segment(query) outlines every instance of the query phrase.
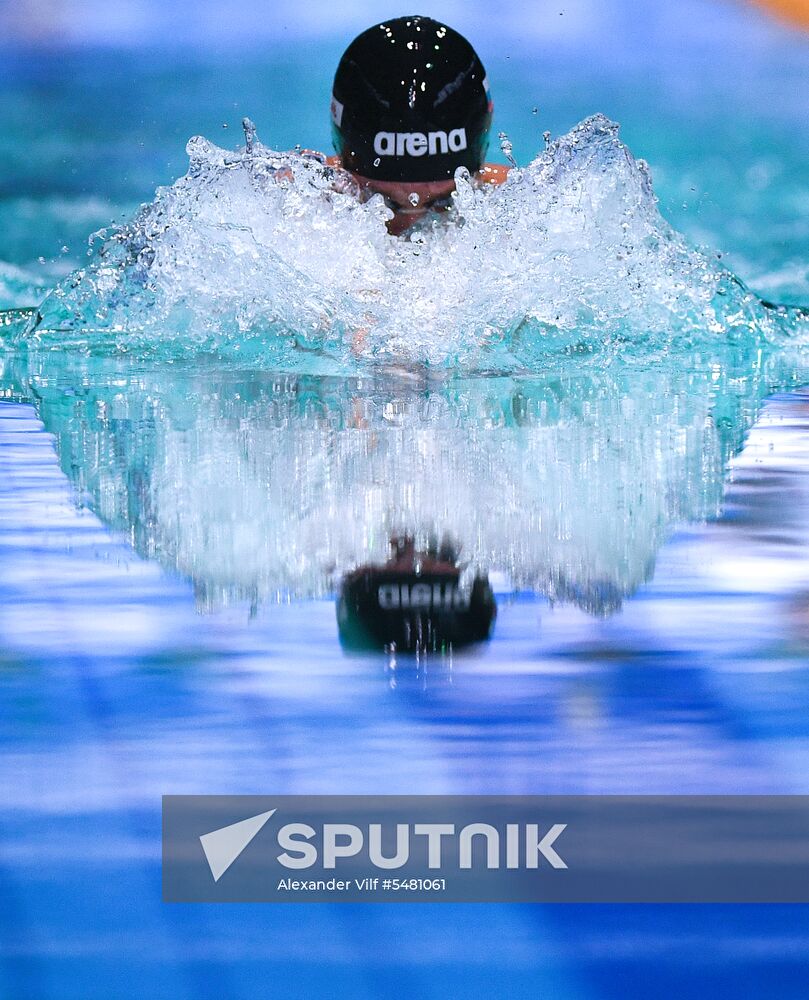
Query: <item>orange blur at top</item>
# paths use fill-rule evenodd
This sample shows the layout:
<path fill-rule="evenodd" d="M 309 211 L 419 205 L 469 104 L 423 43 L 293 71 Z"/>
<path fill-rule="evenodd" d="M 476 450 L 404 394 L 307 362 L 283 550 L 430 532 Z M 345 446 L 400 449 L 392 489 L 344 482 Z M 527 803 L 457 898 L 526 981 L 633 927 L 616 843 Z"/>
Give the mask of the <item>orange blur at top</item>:
<path fill-rule="evenodd" d="M 809 0 L 752 0 L 756 5 L 765 9 L 782 18 L 809 29 Z"/>

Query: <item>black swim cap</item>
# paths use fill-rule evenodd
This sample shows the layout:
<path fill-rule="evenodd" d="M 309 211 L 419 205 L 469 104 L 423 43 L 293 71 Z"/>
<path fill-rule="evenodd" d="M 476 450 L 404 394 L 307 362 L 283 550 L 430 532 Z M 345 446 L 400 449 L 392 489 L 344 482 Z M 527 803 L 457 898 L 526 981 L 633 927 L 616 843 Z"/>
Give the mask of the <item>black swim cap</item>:
<path fill-rule="evenodd" d="M 428 17 L 412 16 L 386 21 L 365 31 L 352 42 L 341 59 L 334 80 L 331 111 L 334 145 L 346 168 L 362 176 L 384 181 L 431 181 L 449 179 L 461 165 L 474 172 L 482 166 L 487 148 L 493 108 L 483 65 L 469 42 L 454 30 Z"/>

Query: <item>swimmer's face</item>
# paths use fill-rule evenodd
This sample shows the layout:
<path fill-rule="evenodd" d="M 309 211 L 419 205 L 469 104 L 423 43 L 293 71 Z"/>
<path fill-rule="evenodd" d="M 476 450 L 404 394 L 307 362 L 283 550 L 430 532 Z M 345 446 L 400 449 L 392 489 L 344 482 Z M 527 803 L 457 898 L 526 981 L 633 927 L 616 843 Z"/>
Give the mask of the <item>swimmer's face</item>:
<path fill-rule="evenodd" d="M 405 213 L 420 213 L 428 206 L 434 202 L 447 197 L 455 190 L 455 179 L 425 182 L 414 182 L 384 181 L 365 178 L 355 174 L 354 176 L 363 188 L 381 194 Z M 418 195 L 418 201 L 414 204 L 415 199 L 410 199 L 413 194 Z"/>

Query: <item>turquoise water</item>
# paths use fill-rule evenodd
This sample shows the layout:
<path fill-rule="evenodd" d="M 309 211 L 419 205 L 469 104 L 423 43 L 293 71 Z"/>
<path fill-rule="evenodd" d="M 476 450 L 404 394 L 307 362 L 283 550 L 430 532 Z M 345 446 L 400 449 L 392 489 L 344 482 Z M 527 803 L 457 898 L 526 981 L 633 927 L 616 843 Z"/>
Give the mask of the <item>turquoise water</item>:
<path fill-rule="evenodd" d="M 152 210 L 127 220 L 190 167 L 185 142 L 196 133 L 231 151 L 242 144 L 241 117 L 252 116 L 267 147 L 326 146 L 328 82 L 344 38 L 269 45 L 264 53 L 5 52 L 0 77 L 0 308 L 41 307 L 43 321 L 15 320 L 0 331 L 0 661 L 3 687 L 0 995 L 11 997 L 404 996 L 804 996 L 807 971 L 807 914 L 799 907 L 167 907 L 160 902 L 159 797 L 167 793 L 542 793 L 807 792 L 809 462 L 805 319 L 761 306 L 757 298 L 809 306 L 809 143 L 802 96 L 809 73 L 809 43 L 761 18 L 711 4 L 699 19 L 630 27 L 607 40 L 513 45 L 494 32 L 484 52 L 499 116 L 523 168 L 544 148 L 544 129 L 560 142 L 499 201 L 460 203 L 464 225 L 391 250 L 377 218 L 347 208 L 335 221 L 314 194 L 265 184 L 271 152 L 223 168 L 217 150 L 193 146 L 191 175 Z M 390 529 L 452 532 L 473 564 L 492 573 L 500 606 L 494 638 L 485 648 L 423 660 L 344 656 L 337 642 L 333 595 L 342 571 L 383 552 Z M 572 143 L 564 135 L 596 111 L 621 124 L 620 141 L 602 122 Z M 649 162 L 659 215 L 638 157 Z M 90 231 L 113 228 L 86 253 Z M 357 347 L 360 319 L 371 331 Z M 437 305 L 427 289 L 440 276 Z"/>

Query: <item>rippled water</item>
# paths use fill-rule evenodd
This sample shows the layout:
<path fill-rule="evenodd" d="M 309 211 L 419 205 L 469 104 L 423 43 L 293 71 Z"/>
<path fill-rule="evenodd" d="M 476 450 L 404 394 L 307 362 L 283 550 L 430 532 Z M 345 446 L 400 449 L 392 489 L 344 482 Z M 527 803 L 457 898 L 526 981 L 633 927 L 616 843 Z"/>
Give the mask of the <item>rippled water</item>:
<path fill-rule="evenodd" d="M 192 68 L 155 61 L 132 70 L 138 85 L 111 82 L 103 101 L 91 97 L 99 66 L 19 64 L 0 140 L 10 154 L 0 190 L 0 305 L 9 309 L 0 328 L 0 657 L 3 691 L 0 996 L 252 996 L 271 986 L 286 996 L 611 996 L 804 995 L 809 937 L 803 908 L 631 907 L 167 907 L 159 902 L 159 795 L 184 792 L 587 793 L 807 792 L 809 607 L 809 414 L 805 311 L 764 305 L 759 298 L 808 305 L 801 102 L 774 99 L 786 78 L 805 79 L 806 49 L 774 28 L 762 38 L 732 21 L 737 47 L 657 48 L 653 81 L 631 60 L 612 76 L 606 61 L 500 59 L 498 109 L 522 167 L 501 191 L 477 193 L 462 181 L 451 211 L 401 242 L 386 236 L 382 203 L 360 204 L 316 163 L 262 146 L 235 152 L 240 115 L 252 113 L 274 149 L 318 141 L 320 61 L 240 62 L 230 83 L 215 60 Z M 392 531 L 456 539 L 469 572 L 489 572 L 500 604 L 492 642 L 469 651 L 423 657 L 349 656 L 338 645 L 333 594 L 346 570 L 383 556 Z M 266 130 L 257 110 L 268 78 L 288 103 Z M 680 72 L 713 52 L 697 101 Z M 45 123 L 32 158 L 24 147 L 26 113 Z M 231 142 L 187 139 L 229 118 Z M 243 105 L 226 115 L 210 96 L 233 88 Z M 83 122 L 76 108 L 95 99 L 95 119 Z M 117 132 L 104 117 L 107 103 L 120 113 Z M 737 124 L 725 113 L 732 80 Z M 540 133 L 549 123 L 557 137 L 546 150 Z M 88 250 L 83 237 L 111 221 Z"/>
<path fill-rule="evenodd" d="M 73 482 L 78 500 L 131 540 L 138 552 L 190 580 L 202 605 L 245 599 L 261 602 L 332 594 L 341 574 L 364 562 L 385 560 L 390 534 L 405 531 L 421 539 L 448 536 L 458 541 L 469 568 L 498 573 L 504 589 L 568 600 L 597 613 L 615 609 L 652 575 L 658 550 L 675 527 L 715 515 L 720 510 L 726 466 L 756 416 L 763 397 L 782 381 L 800 382 L 800 369 L 785 368 L 782 358 L 730 348 L 708 360 L 698 353 L 680 357 L 681 368 L 620 365 L 526 377 L 449 379 L 443 382 L 380 376 L 348 380 L 224 370 L 215 365 L 180 367 L 37 353 L 7 367 L 22 396 L 37 400 L 38 412 L 55 438 L 62 467 Z"/>

